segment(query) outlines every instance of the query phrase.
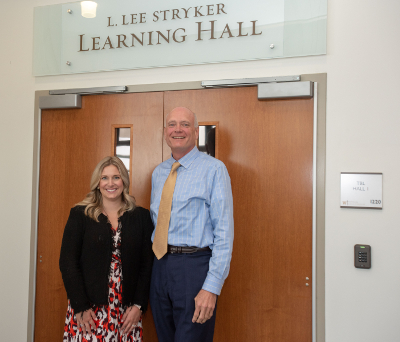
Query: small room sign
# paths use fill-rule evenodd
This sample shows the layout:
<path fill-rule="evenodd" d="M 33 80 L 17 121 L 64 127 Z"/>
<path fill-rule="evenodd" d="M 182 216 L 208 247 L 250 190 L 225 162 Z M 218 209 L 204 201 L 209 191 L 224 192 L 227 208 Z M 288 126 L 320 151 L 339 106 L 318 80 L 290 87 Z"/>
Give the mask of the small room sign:
<path fill-rule="evenodd" d="M 382 173 L 363 173 L 341 172 L 341 195 L 340 208 L 382 209 L 383 202 L 382 199 L 382 180 L 383 176 Z"/>

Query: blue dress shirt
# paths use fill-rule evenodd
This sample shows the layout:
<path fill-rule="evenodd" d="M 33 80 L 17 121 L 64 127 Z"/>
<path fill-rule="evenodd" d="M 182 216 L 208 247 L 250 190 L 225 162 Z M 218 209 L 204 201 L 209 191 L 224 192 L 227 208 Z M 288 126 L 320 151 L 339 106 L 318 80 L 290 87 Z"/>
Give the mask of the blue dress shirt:
<path fill-rule="evenodd" d="M 233 228 L 233 203 L 230 178 L 225 165 L 220 161 L 199 151 L 195 146 L 191 151 L 179 160 L 180 166 L 177 171 L 177 178 L 172 202 L 171 215 L 168 236 L 168 245 L 180 246 L 210 247 L 213 251 L 210 260 L 208 273 L 202 288 L 208 291 L 219 295 L 229 271 L 232 252 L 234 229 Z M 157 224 L 157 218 L 161 196 L 164 184 L 171 170 L 172 164 L 176 161 L 172 156 L 171 158 L 157 166 L 152 175 L 152 186 L 150 211 L 155 228 Z M 155 230 L 152 236 L 152 242 L 154 239 Z"/>

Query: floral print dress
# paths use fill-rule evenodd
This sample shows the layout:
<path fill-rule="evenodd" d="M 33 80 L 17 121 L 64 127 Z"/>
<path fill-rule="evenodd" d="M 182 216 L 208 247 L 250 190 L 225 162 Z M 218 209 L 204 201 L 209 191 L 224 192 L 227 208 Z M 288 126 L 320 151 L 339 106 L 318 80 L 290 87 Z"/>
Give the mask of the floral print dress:
<path fill-rule="evenodd" d="M 139 320 L 137 326 L 127 333 L 121 334 L 120 329 L 123 324 L 121 321 L 125 311 L 122 305 L 122 268 L 120 251 L 121 243 L 121 222 L 119 222 L 118 229 L 112 229 L 113 240 L 112 257 L 109 279 L 109 298 L 108 305 L 100 306 L 93 306 L 93 310 L 97 318 L 95 321 L 96 327 L 96 331 L 90 335 L 83 336 L 82 328 L 78 328 L 76 318 L 74 311 L 69 302 L 66 316 L 63 341 L 70 342 L 142 342 L 142 319 Z"/>

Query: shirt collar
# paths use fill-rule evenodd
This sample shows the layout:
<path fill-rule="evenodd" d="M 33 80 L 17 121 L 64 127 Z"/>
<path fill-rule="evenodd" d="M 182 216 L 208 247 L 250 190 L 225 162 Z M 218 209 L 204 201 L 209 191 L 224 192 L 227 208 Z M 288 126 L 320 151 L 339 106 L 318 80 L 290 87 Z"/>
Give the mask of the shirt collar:
<path fill-rule="evenodd" d="M 189 168 L 192 163 L 199 155 L 201 153 L 195 145 L 194 148 L 192 150 L 179 160 L 179 162 L 185 169 Z M 176 161 L 173 157 L 171 152 L 171 159 L 170 157 L 171 162 L 171 166 L 173 162 Z"/>

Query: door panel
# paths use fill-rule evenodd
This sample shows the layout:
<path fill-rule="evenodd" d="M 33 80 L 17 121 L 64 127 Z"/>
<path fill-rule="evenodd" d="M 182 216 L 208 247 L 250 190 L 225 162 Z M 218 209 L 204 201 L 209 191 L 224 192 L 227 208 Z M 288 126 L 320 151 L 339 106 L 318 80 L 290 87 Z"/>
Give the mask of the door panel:
<path fill-rule="evenodd" d="M 152 171 L 162 160 L 163 93 L 141 93 L 137 94 L 83 96 L 82 101 L 82 109 L 42 110 L 39 204 L 37 275 L 35 318 L 35 341 L 61 341 L 67 305 L 67 299 L 58 265 L 63 230 L 69 214 L 69 209 L 76 203 L 82 200 L 89 191 L 91 174 L 95 166 L 103 157 L 112 154 L 112 125 L 121 124 L 133 124 L 133 159 L 131 165 L 131 192 L 135 197 L 138 205 L 149 208 Z M 156 339 L 150 312 L 145 323 L 146 332 L 150 334 L 150 341 Z"/>
<path fill-rule="evenodd" d="M 165 93 L 165 113 L 169 113 L 174 107 L 184 106 L 193 110 L 201 121 L 219 121 L 219 159 L 225 163 L 231 177 L 234 203 L 235 236 L 232 262 L 230 272 L 219 298 L 214 342 L 219 342 L 236 340 L 281 342 L 292 341 L 311 341 L 312 329 L 312 288 L 305 283 L 311 284 L 312 266 L 312 198 L 313 124 L 313 99 L 257 101 L 257 87 L 175 91 Z M 164 142 L 164 152 L 169 151 Z M 164 153 L 164 159 L 169 158 L 168 154 Z"/>
<path fill-rule="evenodd" d="M 58 261 L 62 235 L 70 207 L 81 200 L 89 190 L 91 172 L 100 159 L 112 153 L 112 125 L 133 124 L 133 159 L 131 167 L 132 192 L 139 205 L 148 208 L 150 200 L 151 174 L 157 164 L 170 157 L 170 150 L 162 139 L 163 114 L 178 106 L 185 106 L 195 111 L 200 122 L 218 122 L 218 158 L 225 163 L 231 177 L 234 202 L 235 238 L 231 270 L 218 301 L 217 320 L 214 341 L 220 342 L 240 340 L 244 342 L 263 341 L 270 342 L 311 341 L 311 285 L 307 287 L 306 282 L 312 285 L 312 171 L 313 99 L 257 101 L 257 87 L 245 87 L 115 95 L 101 95 L 83 96 L 83 109 L 42 111 L 42 121 L 38 243 L 38 256 L 35 331 L 35 342 L 61 340 L 67 304 L 66 296 L 58 266 Z M 144 337 L 146 342 L 157 342 L 152 316 L 149 310 L 144 319 Z"/>

